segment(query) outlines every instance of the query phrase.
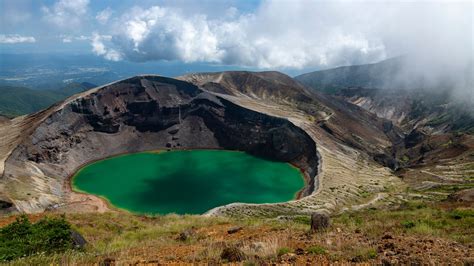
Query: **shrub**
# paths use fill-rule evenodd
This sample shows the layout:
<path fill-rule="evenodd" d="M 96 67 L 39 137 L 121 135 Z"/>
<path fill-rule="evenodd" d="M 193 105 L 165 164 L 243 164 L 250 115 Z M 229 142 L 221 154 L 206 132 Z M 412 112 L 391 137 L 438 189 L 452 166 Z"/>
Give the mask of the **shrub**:
<path fill-rule="evenodd" d="M 403 155 L 400 159 L 401 162 L 403 163 L 407 163 L 410 159 L 407 155 Z"/>
<path fill-rule="evenodd" d="M 24 215 L 17 218 L 16 221 L 0 229 L 0 261 L 7 261 L 22 257 L 40 253 L 47 253 L 62 252 L 67 250 L 73 248 L 73 240 L 71 236 L 71 227 L 64 217 L 58 218 L 44 218 L 33 225 L 25 215 Z"/>
<path fill-rule="evenodd" d="M 472 217 L 474 217 L 474 210 L 464 209 L 466 210 L 460 209 L 457 209 L 450 211 L 449 214 L 448 214 L 450 218 L 458 220 L 465 218 Z"/>
<path fill-rule="evenodd" d="M 414 228 L 413 226 L 412 231 L 419 234 L 428 235 L 433 235 L 437 232 L 428 224 L 424 223 L 419 223 L 421 224 L 417 224 Z"/>
<path fill-rule="evenodd" d="M 311 222 L 311 218 L 308 216 L 295 216 L 294 218 L 293 216 L 293 221 L 297 223 L 309 225 Z"/>
<path fill-rule="evenodd" d="M 410 220 L 405 220 L 407 221 L 402 221 L 401 224 L 403 227 L 409 229 L 415 227 L 415 222 L 414 222 Z"/>
<path fill-rule="evenodd" d="M 369 251 L 368 249 L 367 255 L 368 259 L 375 259 L 377 257 L 377 253 L 375 249 L 370 249 Z"/>
<path fill-rule="evenodd" d="M 237 262 L 241 261 L 245 259 L 245 255 L 239 248 L 235 247 L 227 247 L 225 248 L 224 248 L 221 254 L 221 259 L 231 262 Z"/>
<path fill-rule="evenodd" d="M 374 259 L 377 257 L 377 253 L 375 249 L 371 248 L 363 248 L 356 250 L 355 255 L 352 259 L 352 262 L 363 262 L 369 260 Z"/>
<path fill-rule="evenodd" d="M 315 254 L 322 255 L 327 253 L 326 249 L 322 248 L 324 247 L 318 246 L 312 246 L 308 248 L 307 247 L 307 252 L 311 254 Z"/>
<path fill-rule="evenodd" d="M 279 256 L 285 255 L 286 254 L 291 253 L 292 250 L 290 248 L 286 247 L 281 247 L 283 248 L 279 248 L 277 254 Z"/>

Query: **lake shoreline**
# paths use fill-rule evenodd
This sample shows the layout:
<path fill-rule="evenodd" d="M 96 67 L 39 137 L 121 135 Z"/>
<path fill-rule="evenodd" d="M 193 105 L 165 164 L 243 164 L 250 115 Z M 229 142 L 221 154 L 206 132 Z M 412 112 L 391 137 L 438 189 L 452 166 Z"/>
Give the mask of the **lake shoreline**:
<path fill-rule="evenodd" d="M 277 161 L 270 160 L 249 154 L 244 151 L 236 150 L 217 149 L 215 148 L 210 149 L 208 148 L 199 148 L 197 149 L 162 149 L 134 152 L 129 153 L 129 152 L 112 155 L 83 164 L 77 168 L 77 169 L 73 174 L 69 175 L 66 183 L 69 190 L 73 193 L 84 195 L 91 196 L 103 202 L 112 211 L 122 211 L 136 215 L 163 215 L 168 213 L 159 214 L 154 212 L 148 213 L 139 211 L 135 211 L 125 208 L 119 207 L 111 203 L 111 202 L 107 197 L 102 195 L 89 193 L 78 188 L 74 183 L 74 178 L 86 167 L 105 160 L 114 158 L 119 158 L 126 155 L 134 155 L 141 154 L 170 152 L 191 151 L 217 151 L 236 152 L 251 156 L 257 159 L 272 162 L 279 162 Z M 247 202 L 247 204 L 273 204 L 286 202 L 300 199 L 304 190 L 309 186 L 310 179 L 304 170 L 292 163 L 288 162 L 281 162 L 289 165 L 289 166 L 298 170 L 298 174 L 303 178 L 303 185 L 294 195 L 291 199 L 282 201 L 254 203 Z M 207 210 L 200 213 L 196 213 L 192 215 L 204 215 L 209 210 Z M 223 206 L 228 204 L 223 204 L 215 207 Z M 214 207 L 208 209 L 214 209 Z"/>

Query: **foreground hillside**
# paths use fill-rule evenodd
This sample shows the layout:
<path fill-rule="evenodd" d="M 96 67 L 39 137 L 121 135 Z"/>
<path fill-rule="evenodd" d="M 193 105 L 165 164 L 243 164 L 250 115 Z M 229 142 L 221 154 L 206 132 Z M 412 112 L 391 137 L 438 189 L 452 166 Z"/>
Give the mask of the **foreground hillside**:
<path fill-rule="evenodd" d="M 309 233 L 309 216 L 297 216 L 290 219 L 269 219 L 258 217 L 240 219 L 219 217 L 181 216 L 172 215 L 162 216 L 136 216 L 122 213 L 88 214 L 68 214 L 65 219 L 71 223 L 74 229 L 81 233 L 88 242 L 83 250 L 72 250 L 56 254 L 40 254 L 25 258 L 14 260 L 11 265 L 63 264 L 76 265 L 90 264 L 111 265 L 121 265 L 125 264 L 144 265 L 214 263 L 237 263 L 246 265 L 269 264 L 318 264 L 341 263 L 402 264 L 445 264 L 468 265 L 474 261 L 473 238 L 474 211 L 465 204 L 446 201 L 434 204 L 421 201 L 407 202 L 388 212 L 377 208 L 350 212 L 334 216 L 331 225 L 326 232 Z M 15 217 L 0 218 L 1 226 L 12 222 Z M 35 222 L 46 214 L 29 215 Z M 49 214 L 50 218 L 60 214 Z"/>

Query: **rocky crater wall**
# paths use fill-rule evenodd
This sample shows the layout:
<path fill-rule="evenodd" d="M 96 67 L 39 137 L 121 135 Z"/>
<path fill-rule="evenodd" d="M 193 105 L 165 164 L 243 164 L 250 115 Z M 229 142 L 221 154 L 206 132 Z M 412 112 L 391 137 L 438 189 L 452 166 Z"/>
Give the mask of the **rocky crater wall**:
<path fill-rule="evenodd" d="M 10 199 L 21 212 L 37 212 L 68 201 L 71 192 L 68 186 L 68 178 L 83 165 L 93 161 L 118 154 L 158 149 L 194 149 L 205 148 L 239 150 L 268 159 L 292 163 L 302 169 L 306 177 L 306 186 L 300 195 L 309 195 L 313 191 L 318 167 L 318 159 L 315 143 L 308 134 L 285 119 L 273 117 L 244 108 L 202 90 L 190 83 L 173 79 L 155 76 L 133 78 L 110 85 L 73 100 L 47 118 L 15 149 L 7 160 L 3 177 Z"/>

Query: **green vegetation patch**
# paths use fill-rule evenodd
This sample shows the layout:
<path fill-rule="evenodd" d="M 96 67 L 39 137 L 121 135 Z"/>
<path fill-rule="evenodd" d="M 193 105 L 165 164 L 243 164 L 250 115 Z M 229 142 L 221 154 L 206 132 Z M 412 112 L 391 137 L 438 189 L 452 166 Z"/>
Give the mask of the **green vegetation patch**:
<path fill-rule="evenodd" d="M 368 248 L 361 248 L 356 250 L 355 253 L 354 257 L 352 259 L 353 262 L 362 262 L 377 258 L 377 253 L 375 249 L 370 247 Z"/>
<path fill-rule="evenodd" d="M 87 90 L 95 86 L 96 85 L 88 84 L 71 83 L 63 88 L 55 90 L 35 90 L 27 88 L 10 86 L 0 85 L 0 115 L 9 117 L 13 117 L 35 112 L 43 109 L 70 96 Z"/>
<path fill-rule="evenodd" d="M 71 225 L 66 221 L 64 217 L 54 218 L 45 218 L 35 223 L 31 223 L 26 216 L 21 216 L 16 219 L 16 221 L 0 229 L 0 261 L 8 261 L 19 258 L 36 254 L 49 253 L 47 254 L 63 252 L 74 247 L 71 232 Z"/>
<path fill-rule="evenodd" d="M 310 254 L 321 255 L 328 253 L 327 252 L 327 251 L 324 247 L 318 246 L 312 246 L 308 248 L 307 249 L 306 251 Z"/>
<path fill-rule="evenodd" d="M 277 254 L 278 256 L 282 256 L 284 255 L 292 252 L 292 249 L 287 247 L 282 247 L 278 249 Z"/>

